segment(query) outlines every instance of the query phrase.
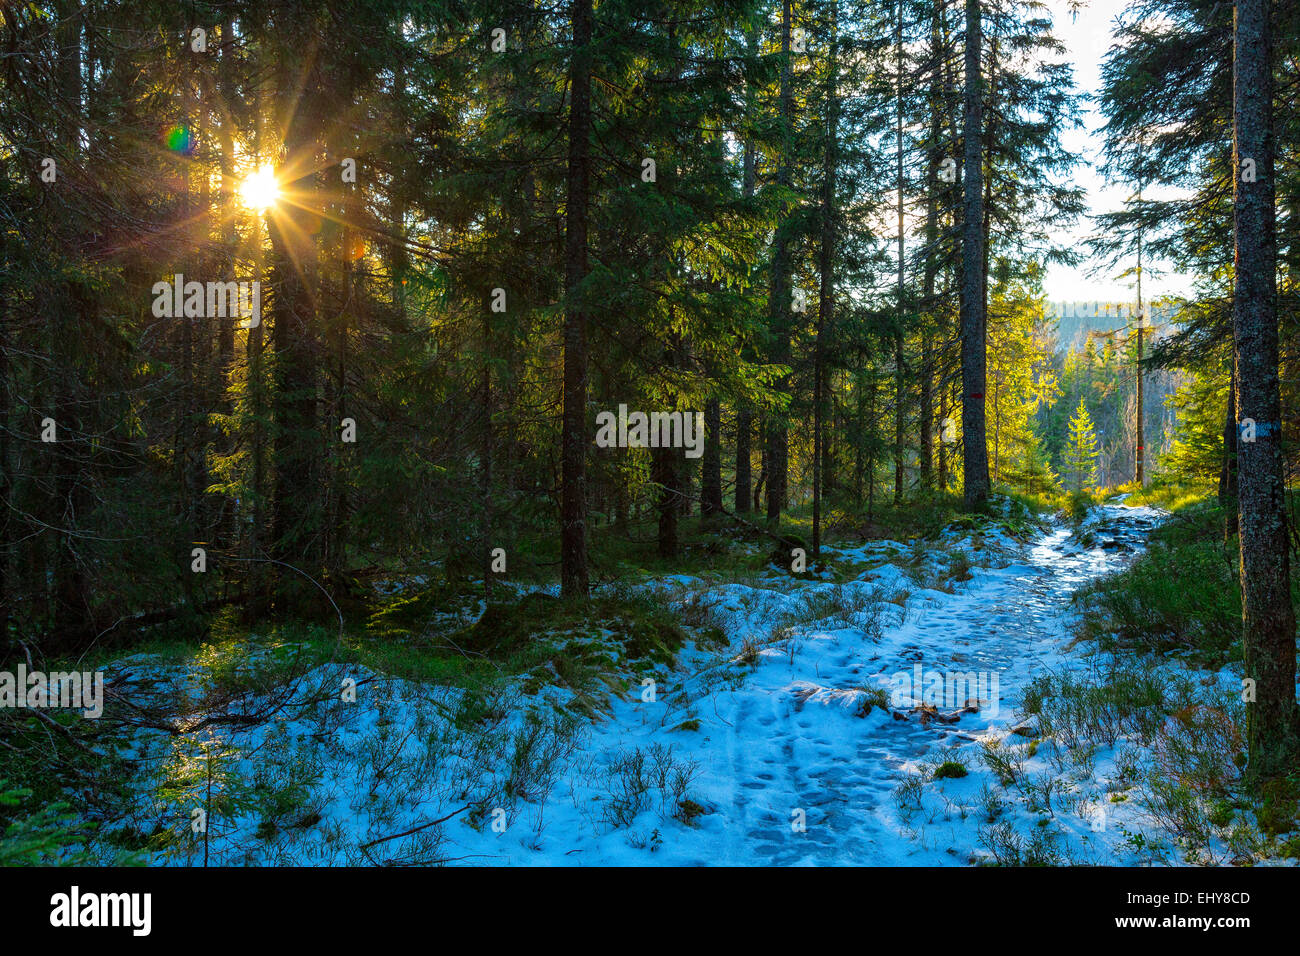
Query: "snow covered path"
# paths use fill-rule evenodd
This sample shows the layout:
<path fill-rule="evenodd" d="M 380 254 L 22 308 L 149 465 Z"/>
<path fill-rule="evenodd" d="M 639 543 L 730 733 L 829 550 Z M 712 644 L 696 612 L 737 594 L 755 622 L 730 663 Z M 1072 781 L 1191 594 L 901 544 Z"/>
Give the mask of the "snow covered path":
<path fill-rule="evenodd" d="M 648 810 L 625 828 L 602 829 L 571 815 L 587 801 L 604 799 L 591 774 L 592 790 L 569 781 L 569 797 L 546 807 L 546 825 L 522 842 L 452 827 L 444 836 L 475 851 L 514 863 L 807 865 L 966 864 L 972 861 L 974 826 L 963 811 L 943 816 L 966 821 L 965 830 L 933 817 L 921 828 L 901 819 L 894 792 L 923 765 L 956 756 L 974 771 L 981 737 L 1004 736 L 1014 723 L 1022 687 L 1038 671 L 1067 662 L 1069 598 L 1079 586 L 1130 561 L 1160 517 L 1153 509 L 1106 505 L 1086 522 L 1097 545 L 1081 548 L 1067 526 L 1048 531 L 1001 569 L 974 568 L 955 593 L 916 588 L 896 567 L 888 564 L 843 585 L 774 578 L 770 588 L 727 585 L 710 591 L 736 651 L 746 634 L 754 634 L 758 658 L 741 681 L 709 685 L 706 673 L 661 691 L 658 701 L 616 701 L 612 718 L 598 723 L 581 749 L 605 768 L 618 755 L 669 747 L 678 765 L 694 763 L 698 770 L 688 793 L 705 808 L 690 827 Z M 1000 692 L 977 712 L 960 713 L 965 697 L 928 715 L 910 701 L 861 711 L 871 689 L 897 692 L 897 675 L 911 676 L 919 665 L 922 674 L 988 674 Z M 842 619 L 790 625 L 783 640 L 762 639 L 774 620 L 789 620 L 812 591 L 834 596 L 840 607 L 875 600 L 864 613 L 887 617 L 878 641 Z M 975 813 L 977 773 L 944 782 L 951 805 Z"/>
<path fill-rule="evenodd" d="M 847 687 L 921 667 L 923 672 L 998 674 L 1001 700 L 996 710 L 965 714 L 950 724 L 913 713 L 908 721 L 887 718 L 877 709 L 867 727 L 822 718 L 790 693 L 806 668 L 796 661 L 783 688 L 767 674 L 764 693 L 738 694 L 724 730 L 736 785 L 730 808 L 719 810 L 728 830 L 744 831 L 733 862 L 846 865 L 916 863 L 917 847 L 897 840 L 891 795 L 914 767 L 946 748 L 967 746 L 992 728 L 1011 726 L 1023 684 L 1039 669 L 1060 660 L 1066 610 L 1073 592 L 1081 585 L 1120 566 L 1141 545 L 1156 519 L 1150 511 L 1108 506 L 1097 539 L 1119 547 L 1084 550 L 1070 547 L 1070 529 L 1056 529 L 1029 548 L 1028 560 L 996 571 L 975 571 L 975 580 L 962 592 L 910 603 L 907 622 L 886 637 L 891 647 L 874 653 L 841 633 L 810 641 L 816 679 L 825 688 Z M 807 832 L 791 827 L 792 807 L 807 811 Z M 780 672 L 780 662 L 766 665 Z"/>
<path fill-rule="evenodd" d="M 1090 514 L 1082 542 L 1068 526 L 1056 525 L 1027 545 L 998 533 L 950 532 L 917 548 L 882 541 L 835 552 L 835 564 L 858 576 L 840 583 L 797 578 L 771 569 L 741 584 L 675 577 L 650 587 L 695 624 L 717 626 L 730 642 L 724 650 L 689 646 L 656 685 L 627 687 L 610 677 L 608 705 L 598 720 L 577 723 L 562 705 L 573 695 L 557 683 L 527 690 L 522 679 L 469 723 L 455 717 L 468 700 L 458 686 L 418 683 L 332 666 L 321 670 L 308 705 L 256 726 L 228 728 L 219 743 L 223 771 L 266 794 L 287 793 L 273 827 L 251 809 L 223 820 L 215 858 L 225 865 L 369 865 L 393 862 L 475 865 L 968 865 L 985 858 L 979 827 L 994 820 L 1029 839 L 1060 841 L 1072 862 L 1121 862 L 1123 825 L 1098 834 L 1095 820 L 1137 825 L 1135 801 L 1112 804 L 1105 788 L 1114 748 L 1100 750 L 1081 774 L 1050 744 L 1016 747 L 1024 772 L 1013 790 L 1002 787 L 980 757 L 983 741 L 1031 742 L 1011 733 L 1024 686 L 1041 671 L 1089 667 L 1085 648 L 1068 649 L 1071 595 L 1082 585 L 1122 566 L 1141 550 L 1160 512 L 1111 504 Z M 162 806 L 154 796 L 136 802 L 139 832 L 179 821 L 186 834 L 193 805 L 205 805 L 189 748 L 216 746 L 205 738 L 144 732 L 136 740 L 137 755 L 158 768 L 150 788 L 167 776 L 193 791 Z M 154 677 L 186 686 L 203 678 L 202 666 L 153 667 L 146 658 L 119 660 L 120 686 L 146 686 Z M 191 839 L 157 861 L 193 864 L 202 846 Z M 336 700 L 340 675 L 358 678 L 352 703 Z M 1033 787 L 1057 787 L 1040 807 Z M 927 773 L 947 760 L 950 773 Z"/>

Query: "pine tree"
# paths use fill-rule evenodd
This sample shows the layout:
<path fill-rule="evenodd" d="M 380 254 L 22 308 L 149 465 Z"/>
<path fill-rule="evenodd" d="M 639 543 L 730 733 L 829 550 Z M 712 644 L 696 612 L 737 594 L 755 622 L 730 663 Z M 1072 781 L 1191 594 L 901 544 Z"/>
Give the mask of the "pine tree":
<path fill-rule="evenodd" d="M 1069 424 L 1069 436 L 1066 452 L 1066 466 L 1073 489 L 1077 493 L 1096 485 L 1098 477 L 1097 466 L 1098 442 L 1093 423 L 1084 400 L 1080 399 L 1079 405 Z"/>

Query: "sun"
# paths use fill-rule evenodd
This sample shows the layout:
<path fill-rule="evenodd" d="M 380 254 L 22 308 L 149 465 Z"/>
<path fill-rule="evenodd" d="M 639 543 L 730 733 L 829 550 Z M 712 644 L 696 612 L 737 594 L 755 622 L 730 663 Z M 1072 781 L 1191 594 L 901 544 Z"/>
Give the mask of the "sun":
<path fill-rule="evenodd" d="M 279 187 L 272 166 L 265 165 L 246 177 L 240 186 L 239 191 L 243 204 L 249 209 L 259 212 L 264 211 L 274 204 L 280 195 Z"/>

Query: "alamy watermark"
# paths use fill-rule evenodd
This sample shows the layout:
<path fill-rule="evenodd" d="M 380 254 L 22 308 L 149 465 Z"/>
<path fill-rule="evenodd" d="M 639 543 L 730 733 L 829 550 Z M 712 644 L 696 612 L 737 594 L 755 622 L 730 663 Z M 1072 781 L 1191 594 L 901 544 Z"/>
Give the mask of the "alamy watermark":
<path fill-rule="evenodd" d="M 702 456 L 704 444 L 704 417 L 702 412 L 628 412 L 627 404 L 619 404 L 617 415 L 612 411 L 600 411 L 596 417 L 597 430 L 594 443 L 601 448 L 684 448 L 686 458 L 698 458 Z"/>
<path fill-rule="evenodd" d="M 0 671 L 0 708 L 64 709 L 81 709 L 86 718 L 97 719 L 103 714 L 103 672 L 53 672 L 48 674 L 38 670 L 29 671 L 23 664 L 18 664 L 16 672 Z"/>
<path fill-rule="evenodd" d="M 998 717 L 1000 701 L 1000 677 L 998 671 L 952 671 L 924 670 L 918 662 L 910 672 L 900 671 L 891 676 L 891 705 L 896 708 L 919 705 L 948 709 L 959 709 L 971 706 L 976 707 L 983 716 Z"/>
<path fill-rule="evenodd" d="M 58 928 L 97 927 L 128 927 L 136 937 L 149 936 L 151 931 L 151 894 L 147 892 L 115 893 L 101 892 L 83 892 L 74 884 L 67 893 L 57 893 L 51 896 L 50 926 Z"/>
<path fill-rule="evenodd" d="M 243 317 L 239 327 L 246 329 L 259 327 L 261 320 L 261 280 L 241 281 L 185 281 L 183 274 L 176 273 L 171 281 L 161 280 L 152 287 L 153 298 L 152 313 L 157 318 L 226 318 Z"/>

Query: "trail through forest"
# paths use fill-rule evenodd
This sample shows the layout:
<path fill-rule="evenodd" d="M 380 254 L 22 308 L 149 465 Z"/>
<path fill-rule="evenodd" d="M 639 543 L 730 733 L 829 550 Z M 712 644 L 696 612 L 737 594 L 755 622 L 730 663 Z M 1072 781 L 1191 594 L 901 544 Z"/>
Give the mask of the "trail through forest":
<path fill-rule="evenodd" d="M 136 800 L 135 830 L 146 833 L 198 804 L 211 810 L 206 848 L 214 863 L 608 865 L 1102 863 L 1176 862 L 1179 839 L 1159 837 L 1161 796 L 1151 791 L 1169 712 L 1214 716 L 1241 676 L 1232 670 L 1190 672 L 1177 662 L 1119 660 L 1075 638 L 1073 594 L 1141 554 L 1161 511 L 1112 503 L 1097 507 L 1078 525 L 1056 517 L 1025 542 L 992 525 L 949 528 L 934 540 L 826 549 L 844 580 L 799 578 L 773 568 L 731 583 L 680 575 L 643 586 L 694 627 L 727 638 L 684 647 L 672 669 L 608 674 L 600 692 L 577 690 L 557 673 L 554 682 L 516 681 L 488 699 L 454 686 L 393 678 L 352 665 L 319 667 L 299 683 L 298 703 L 276 704 L 273 717 L 253 726 L 170 736 L 141 728 L 131 745 L 151 799 Z M 135 696 L 203 684 L 203 661 L 176 667 L 136 654 L 109 668 L 118 692 Z M 206 844 L 192 839 L 158 860 L 194 863 Z M 1235 851 L 1211 833 L 1195 852 L 1221 860 Z M 217 799 L 194 766 L 213 764 L 225 788 Z M 357 682 L 352 703 L 338 701 L 339 679 Z M 572 720 L 583 694 L 595 719 Z M 1226 745 L 1206 759 L 1229 760 Z M 279 816 L 265 807 L 279 794 Z"/>
<path fill-rule="evenodd" d="M 544 810 L 538 810 L 523 841 L 452 825 L 444 835 L 463 854 L 537 864 L 553 854 L 556 862 L 793 865 L 834 864 L 971 863 L 988 857 L 978 849 L 979 827 L 990 823 L 981 788 L 998 786 L 979 758 L 982 741 L 1009 737 L 1025 683 L 1046 670 L 1087 667 L 1085 649 L 1068 650 L 1071 595 L 1084 584 L 1120 568 L 1140 552 L 1160 512 L 1110 503 L 1097 509 L 1080 528 L 1056 523 L 1026 545 L 996 534 L 981 539 L 968 580 L 948 591 L 915 585 L 973 546 L 959 531 L 945 534 L 942 549 L 928 552 L 929 568 L 905 570 L 907 550 L 886 541 L 834 554 L 874 566 L 856 579 L 838 584 L 774 576 L 760 585 L 730 584 L 698 590 L 694 579 L 679 579 L 665 596 L 707 608 L 731 639 L 723 660 L 751 665 L 730 674 L 709 658 L 682 660 L 691 677 L 662 689 L 658 700 L 614 699 L 609 717 L 594 724 Z M 1071 785 L 1080 813 L 1051 813 L 1059 843 L 1076 857 L 1111 853 L 1098 821 L 1110 811 L 1104 795 Z M 685 826 L 671 816 L 680 795 L 662 782 L 678 771 L 691 776 L 686 796 L 700 812 Z M 1033 801 L 1000 803 L 999 820 L 1039 828 Z M 916 784 L 945 759 L 968 768 L 964 778 L 935 781 L 927 792 Z M 925 680 L 956 675 L 960 699 L 932 701 Z M 985 677 L 978 709 L 960 688 L 965 677 Z M 629 795 L 649 780 L 650 799 L 642 806 Z M 909 686 L 919 667 L 922 683 Z"/>
<path fill-rule="evenodd" d="M 1296 662 L 1300 215 L 1299 86 L 1278 70 L 1300 56 L 1295 5 L 1062 0 L 666 3 L 132 3 L 35 0 L 0 13 L 0 20 L 0 850 L 0 862 L 234 866 L 1036 864 L 1300 865 L 1300 727 Z"/>
<path fill-rule="evenodd" d="M 998 570 L 979 571 L 969 587 L 952 596 L 926 597 L 909 604 L 905 622 L 886 636 L 888 651 L 876 650 L 842 633 L 812 633 L 792 664 L 774 656 L 719 716 L 736 786 L 731 804 L 719 813 L 728 818 L 735 862 L 883 864 L 914 862 L 917 846 L 899 840 L 899 813 L 892 796 L 920 764 L 942 752 L 972 768 L 978 765 L 978 741 L 1013 726 L 1022 688 L 1034 673 L 1071 662 L 1064 649 L 1071 596 L 1083 584 L 1124 565 L 1143 545 L 1158 516 L 1152 509 L 1106 505 L 1091 525 L 1097 546 L 1080 548 L 1070 526 L 1054 527 L 1028 547 L 1022 559 Z M 963 702 L 947 701 L 933 717 L 925 710 L 897 711 L 906 718 L 874 721 L 869 732 L 848 734 L 816 717 L 809 705 L 833 699 L 835 689 L 861 685 L 886 675 L 914 673 L 917 664 L 923 672 L 996 674 L 1001 698 L 997 707 L 959 714 Z M 807 810 L 807 832 L 791 827 L 791 807 Z M 950 780 L 969 795 L 970 785 Z"/>

